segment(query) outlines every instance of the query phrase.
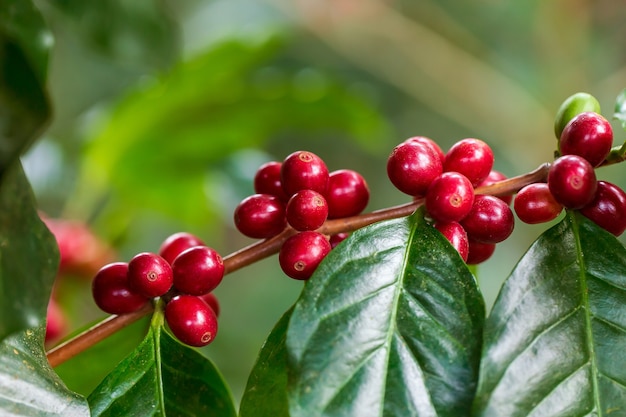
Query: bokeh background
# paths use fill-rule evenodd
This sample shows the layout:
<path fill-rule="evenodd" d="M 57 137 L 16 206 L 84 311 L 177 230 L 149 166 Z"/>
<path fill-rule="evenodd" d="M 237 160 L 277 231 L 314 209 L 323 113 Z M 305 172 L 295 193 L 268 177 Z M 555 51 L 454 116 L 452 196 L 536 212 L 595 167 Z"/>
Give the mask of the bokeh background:
<path fill-rule="evenodd" d="M 330 169 L 350 168 L 362 173 L 371 189 L 370 211 L 410 200 L 394 188 L 386 177 L 386 159 L 394 146 L 410 136 L 423 135 L 436 140 L 444 150 L 462 138 L 477 137 L 491 144 L 496 156 L 495 168 L 508 176 L 523 174 L 552 159 L 556 143 L 552 121 L 561 102 L 574 92 L 585 91 L 597 97 L 607 118 L 611 117 L 616 96 L 626 85 L 626 9 L 619 0 L 454 1 L 450 0 L 197 0 L 161 1 L 107 0 L 95 1 L 36 1 L 53 36 L 41 41 L 54 43 L 50 57 L 48 85 L 55 117 L 44 135 L 22 160 L 41 207 L 46 216 L 82 222 L 116 252 L 116 259 L 126 261 L 138 252 L 155 251 L 166 236 L 179 230 L 194 233 L 225 256 L 253 242 L 234 230 L 231 213 L 238 202 L 252 192 L 252 178 L 259 165 L 305 148 L 323 157 Z M 218 339 L 201 351 L 217 363 L 238 402 L 257 354 L 274 323 L 296 299 L 303 285 L 281 273 L 276 258 L 270 258 L 228 276 L 216 291 L 222 306 Z M 57 368 L 69 387 L 87 395 L 109 370 L 136 346 L 147 324 L 142 321 Z M 477 272 L 488 306 L 492 304 L 500 285 L 525 250 L 547 225 L 530 226 L 517 223 L 515 232 Z M 68 331 L 75 331 L 104 316 L 91 301 L 89 276 L 60 276 L 55 294 L 69 320 Z M 623 166 L 602 168 L 598 176 L 626 187 Z M 98 363 L 101 368 L 85 376 L 81 363 Z M 614 123 L 616 145 L 624 140 L 624 130 Z"/>

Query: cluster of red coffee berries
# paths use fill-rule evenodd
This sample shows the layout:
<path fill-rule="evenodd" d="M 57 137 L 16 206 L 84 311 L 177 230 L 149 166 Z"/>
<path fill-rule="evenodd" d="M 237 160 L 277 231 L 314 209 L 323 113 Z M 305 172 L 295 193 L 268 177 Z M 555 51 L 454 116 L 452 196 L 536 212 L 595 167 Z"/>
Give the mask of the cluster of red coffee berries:
<path fill-rule="evenodd" d="M 585 111 L 572 116 L 562 129 L 557 129 L 559 156 L 551 165 L 546 183 L 530 184 L 519 191 L 515 198 L 514 208 L 518 217 L 524 222 L 533 224 L 550 221 L 556 218 L 564 208 L 576 210 L 606 230 L 617 236 L 621 235 L 626 229 L 626 193 L 618 186 L 609 182 L 597 180 L 595 169 L 604 163 L 611 150 L 613 142 L 613 133 L 610 123 L 596 111 Z"/>
<path fill-rule="evenodd" d="M 298 232 L 287 239 L 283 244 L 279 253 L 279 264 L 287 276 L 300 280 L 307 280 L 319 264 L 337 242 L 346 237 L 344 233 L 328 237 L 317 231 L 327 219 L 334 219 L 357 215 L 365 209 L 369 200 L 369 190 L 366 182 L 360 174 L 353 170 L 343 169 L 330 172 L 322 159 L 314 153 L 306 151 L 298 151 L 290 154 L 282 162 L 274 161 L 263 164 L 257 171 L 254 178 L 254 194 L 247 197 L 239 203 L 234 212 L 234 224 L 241 233 L 251 238 L 264 239 L 276 236 L 288 226 Z"/>
<path fill-rule="evenodd" d="M 205 346 L 215 338 L 217 331 L 217 317 L 219 313 L 219 305 L 212 291 L 221 283 L 224 275 L 224 266 L 221 256 L 213 249 L 205 245 L 201 239 L 189 233 L 181 232 L 169 236 L 161 245 L 158 253 L 145 252 L 137 254 L 128 262 L 116 262 L 105 265 L 96 274 L 92 283 L 92 291 L 95 302 L 104 311 L 111 314 L 124 314 L 136 311 L 152 300 L 158 297 L 165 301 L 165 319 L 172 333 L 182 342 L 192 346 Z"/>
<path fill-rule="evenodd" d="M 445 154 L 436 142 L 426 137 L 419 136 L 409 138 L 394 148 L 387 161 L 387 173 L 390 180 L 399 190 L 418 199 L 423 199 L 428 216 L 433 220 L 433 224 L 451 243 L 468 264 L 475 264 L 485 261 L 494 253 L 496 244 L 506 239 L 513 232 L 514 222 L 509 199 L 477 194 L 474 191 L 476 187 L 491 184 L 505 178 L 503 174 L 493 170 L 494 156 L 490 147 L 482 140 L 469 138 L 458 141 Z"/>

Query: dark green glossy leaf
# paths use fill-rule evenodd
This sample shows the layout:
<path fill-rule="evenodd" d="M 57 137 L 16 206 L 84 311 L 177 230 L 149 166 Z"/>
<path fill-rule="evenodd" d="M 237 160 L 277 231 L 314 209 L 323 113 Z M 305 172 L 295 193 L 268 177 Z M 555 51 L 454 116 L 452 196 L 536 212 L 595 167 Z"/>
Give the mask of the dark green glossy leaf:
<path fill-rule="evenodd" d="M 118 365 L 92 393 L 88 399 L 93 416 L 187 416 L 234 417 L 236 414 L 229 391 L 219 373 L 211 361 L 195 350 L 180 343 L 167 333 L 162 326 L 163 317 L 161 312 L 156 312 L 150 330 L 144 340 L 133 353 Z"/>
<path fill-rule="evenodd" d="M 11 333 L 36 327 L 44 323 L 48 302 L 57 270 L 58 260 L 58 251 L 54 237 L 40 219 L 35 208 L 35 201 L 29 184 L 18 160 L 0 180 L 0 341 Z"/>
<path fill-rule="evenodd" d="M 89 408 L 85 399 L 67 389 L 63 383 L 49 366 L 43 347 L 43 342 L 45 331 L 45 325 L 37 328 L 15 333 L 3 340 L 0 344 L 0 415 L 7 416 L 52 417 L 68 417 L 89 416 Z"/>
<path fill-rule="evenodd" d="M 289 417 L 287 397 L 287 360 L 285 343 L 287 328 L 292 311 L 290 308 L 281 318 L 274 327 L 263 346 L 248 380 L 244 394 L 241 402 L 239 416 L 244 417 Z"/>
<path fill-rule="evenodd" d="M 626 129 L 626 89 L 624 89 L 618 96 L 616 100 L 615 108 L 614 113 L 614 118 L 620 121 L 623 127 Z"/>
<path fill-rule="evenodd" d="M 43 126 L 47 123 L 50 113 L 49 103 L 44 90 L 45 68 L 47 61 L 47 52 L 50 42 L 45 42 L 50 36 L 43 24 L 41 17 L 29 1 L 20 1 L 0 0 L 0 110 L 0 171 L 0 178 L 8 168 L 27 148 L 41 131 Z"/>
<path fill-rule="evenodd" d="M 484 304 L 473 276 L 451 245 L 433 228 L 427 224 L 419 212 L 409 218 L 383 222 L 361 229 L 330 253 L 307 284 L 294 309 L 287 335 L 290 410 L 293 417 L 328 416 L 463 416 L 470 409 L 477 381 L 484 310 Z"/>
<path fill-rule="evenodd" d="M 626 250 L 614 237 L 583 217 L 569 213 L 562 222 L 545 232 L 531 247 L 521 260 L 505 283 L 485 324 L 484 346 L 479 387 L 475 407 L 475 416 L 614 416 L 626 414 L 626 283 Z"/>

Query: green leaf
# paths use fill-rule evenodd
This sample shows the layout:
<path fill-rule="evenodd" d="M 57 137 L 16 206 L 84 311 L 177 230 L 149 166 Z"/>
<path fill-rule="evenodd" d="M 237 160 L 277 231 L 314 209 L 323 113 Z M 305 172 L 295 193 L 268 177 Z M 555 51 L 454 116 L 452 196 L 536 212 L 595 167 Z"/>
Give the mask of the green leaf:
<path fill-rule="evenodd" d="M 615 107 L 614 118 L 620 121 L 625 130 L 626 128 L 626 88 L 617 96 Z"/>
<path fill-rule="evenodd" d="M 475 405 L 475 416 L 593 416 L 623 415 L 626 411 L 626 281 L 626 251 L 615 237 L 580 215 L 569 213 L 562 222 L 545 232 L 528 250 L 505 283 L 486 322 L 479 387 Z"/>
<path fill-rule="evenodd" d="M 293 309 L 289 309 L 275 325 L 262 348 L 248 380 L 240 406 L 239 417 L 289 417 L 289 412 L 287 398 L 287 357 L 285 343 L 288 323 Z"/>
<path fill-rule="evenodd" d="M 48 302 L 58 267 L 58 250 L 55 239 L 38 216 L 32 191 L 18 160 L 5 175 L 0 178 L 0 341 L 12 333 L 36 327 L 45 323 Z"/>
<path fill-rule="evenodd" d="M 287 333 L 290 411 L 293 417 L 328 416 L 462 416 L 471 406 L 477 381 L 484 310 L 484 304 L 475 280 L 458 254 L 442 235 L 424 221 L 420 211 L 408 218 L 383 222 L 361 229 L 330 253 L 306 285 L 295 307 Z"/>
<path fill-rule="evenodd" d="M 49 365 L 43 347 L 43 341 L 45 333 L 45 325 L 33 329 L 29 329 L 12 335 L 0 342 L 0 415 L 7 416 L 51 417 L 55 416 L 68 417 L 89 416 L 89 410 L 88 405 L 84 398 L 68 390 Z"/>
<path fill-rule="evenodd" d="M 8 168 L 27 148 L 41 131 L 43 126 L 47 123 L 50 115 L 50 108 L 44 89 L 47 52 L 51 42 L 45 42 L 50 36 L 45 27 L 41 17 L 29 1 L 0 0 L 0 110 L 0 171 L 0 178 Z"/>
<path fill-rule="evenodd" d="M 197 351 L 180 343 L 167 333 L 163 327 L 163 312 L 157 309 L 153 317 L 151 328 L 143 342 L 92 392 L 88 399 L 93 416 L 187 416 L 234 417 L 236 414 L 228 388 L 212 362 Z"/>

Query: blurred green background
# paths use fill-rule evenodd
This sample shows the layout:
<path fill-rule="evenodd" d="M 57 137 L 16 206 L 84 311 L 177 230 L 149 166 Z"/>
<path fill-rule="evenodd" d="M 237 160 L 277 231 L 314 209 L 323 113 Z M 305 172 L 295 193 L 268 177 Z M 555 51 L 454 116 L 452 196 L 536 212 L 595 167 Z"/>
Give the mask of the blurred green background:
<path fill-rule="evenodd" d="M 496 155 L 495 167 L 509 177 L 524 173 L 551 159 L 556 144 L 551 123 L 562 100 L 580 90 L 596 95 L 607 118 L 612 115 L 615 98 L 626 85 L 626 9 L 613 0 L 500 1 L 400 0 L 212 0 L 155 1 L 109 0 L 96 1 L 36 1 L 55 40 L 49 60 L 48 88 L 55 109 L 52 125 L 22 160 L 42 210 L 49 216 L 84 221 L 127 262 L 137 252 L 156 251 L 167 235 L 182 230 L 198 235 L 224 255 L 253 242 L 235 231 L 231 215 L 236 204 L 252 192 L 252 178 L 260 163 L 282 159 L 294 150 L 307 149 L 320 155 L 331 169 L 350 168 L 362 173 L 372 190 L 369 211 L 409 201 L 386 178 L 386 159 L 394 146 L 410 136 L 423 135 L 436 140 L 444 150 L 463 137 L 478 137 L 490 143 Z M 283 276 L 274 257 L 229 275 L 216 291 L 222 306 L 219 337 L 202 351 L 217 363 L 238 402 L 259 348 L 275 322 L 295 300 L 303 284 Z M 71 389 L 87 394 L 116 362 L 131 351 L 143 334 L 143 321 L 57 369 Z M 477 269 L 488 306 L 492 303 L 503 279 L 546 225 L 528 226 L 518 222 L 513 237 L 499 245 L 495 256 Z M 57 294 L 74 330 L 105 316 L 91 302 L 88 278 L 60 277 Z M 626 186 L 621 165 L 602 169 L 599 177 Z M 101 371 L 85 376 L 80 363 L 100 362 Z M 624 140 L 623 130 L 614 123 L 616 145 Z"/>

